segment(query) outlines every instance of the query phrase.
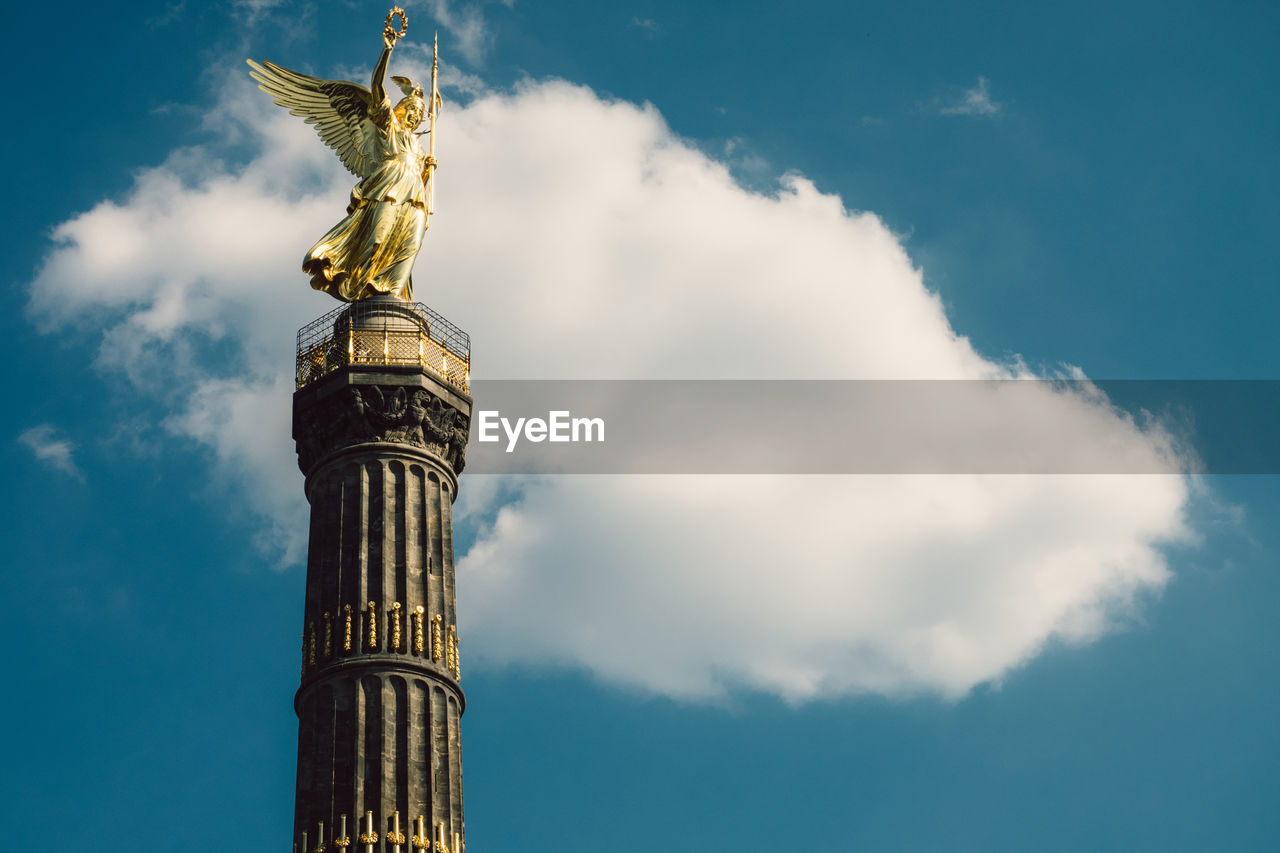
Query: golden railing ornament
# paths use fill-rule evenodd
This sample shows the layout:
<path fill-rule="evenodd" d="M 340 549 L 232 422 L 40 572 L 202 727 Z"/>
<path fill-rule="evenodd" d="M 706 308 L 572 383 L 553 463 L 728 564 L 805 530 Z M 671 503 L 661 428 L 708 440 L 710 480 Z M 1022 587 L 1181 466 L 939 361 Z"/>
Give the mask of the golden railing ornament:
<path fill-rule="evenodd" d="M 445 665 L 448 670 L 454 673 L 456 678 L 458 674 L 457 639 L 456 626 L 449 625 L 446 638 L 446 658 Z"/>
<path fill-rule="evenodd" d="M 392 618 L 393 622 L 392 627 L 392 650 L 396 652 L 400 652 L 402 635 L 401 626 L 401 617 L 400 613 L 402 605 L 398 601 L 393 603 L 392 609 L 393 613 Z"/>
<path fill-rule="evenodd" d="M 405 843 L 405 836 L 400 829 L 399 811 L 394 811 L 392 818 L 392 827 L 390 831 L 386 833 L 385 842 L 393 847 L 392 853 L 401 853 L 400 847 Z"/>
<path fill-rule="evenodd" d="M 379 835 L 374 827 L 373 811 L 367 811 L 365 819 L 365 831 L 359 834 L 359 839 L 360 843 L 365 846 L 365 853 L 375 853 L 374 846 L 379 840 Z"/>
<path fill-rule="evenodd" d="M 432 629 L 432 660 L 435 662 L 442 662 L 444 654 L 444 649 L 442 629 L 442 616 L 438 614 L 431 619 Z"/>
<path fill-rule="evenodd" d="M 404 10 L 399 7 L 392 7 L 388 13 L 385 20 L 384 33 L 394 41 L 404 37 L 407 32 L 407 16 Z M 398 16 L 400 19 L 400 27 L 398 33 L 393 25 L 393 19 Z"/>

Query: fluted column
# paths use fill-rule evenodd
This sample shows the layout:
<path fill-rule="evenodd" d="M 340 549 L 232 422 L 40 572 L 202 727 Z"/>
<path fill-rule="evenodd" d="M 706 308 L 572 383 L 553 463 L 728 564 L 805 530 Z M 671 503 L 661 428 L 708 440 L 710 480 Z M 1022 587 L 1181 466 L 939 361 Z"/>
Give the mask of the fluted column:
<path fill-rule="evenodd" d="M 294 840 L 313 851 L 317 846 L 413 852 L 419 817 L 431 841 L 441 837 L 452 853 L 464 849 L 460 725 L 466 701 L 461 688 L 454 589 L 451 517 L 469 426 L 471 399 L 425 368 L 352 363 L 330 373 L 294 394 L 294 432 L 311 512 L 300 686 L 294 701 L 300 724 Z M 402 302 L 388 307 L 401 322 L 408 316 Z"/>

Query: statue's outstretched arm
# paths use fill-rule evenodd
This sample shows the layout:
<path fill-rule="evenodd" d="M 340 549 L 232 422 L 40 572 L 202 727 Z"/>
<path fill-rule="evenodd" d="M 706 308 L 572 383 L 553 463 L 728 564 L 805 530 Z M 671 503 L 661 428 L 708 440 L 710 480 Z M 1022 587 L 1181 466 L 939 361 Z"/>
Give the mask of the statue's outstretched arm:
<path fill-rule="evenodd" d="M 390 58 L 396 39 L 389 27 L 383 32 L 384 48 L 374 69 L 371 81 L 371 90 L 374 103 L 381 103 L 387 99 L 386 93 L 383 85 Z"/>

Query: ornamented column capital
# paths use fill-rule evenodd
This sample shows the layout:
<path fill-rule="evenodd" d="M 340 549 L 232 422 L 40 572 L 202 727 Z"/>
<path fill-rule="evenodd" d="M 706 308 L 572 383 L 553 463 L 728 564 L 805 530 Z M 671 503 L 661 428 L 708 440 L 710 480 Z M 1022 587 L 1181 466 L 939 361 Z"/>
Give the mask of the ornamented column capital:
<path fill-rule="evenodd" d="M 333 452 L 365 443 L 393 443 L 418 448 L 438 457 L 458 474 L 465 468 L 465 451 L 470 429 L 470 400 L 458 407 L 459 401 L 424 387 L 430 381 L 425 377 L 405 376 L 403 384 L 388 381 L 402 378 L 380 372 L 376 377 L 345 374 L 329 378 L 325 384 L 346 378 L 352 380 L 322 396 L 319 389 L 306 389 L 295 394 L 295 438 L 300 468 L 305 475 L 324 457 Z M 383 381 L 365 383 L 366 378 Z"/>

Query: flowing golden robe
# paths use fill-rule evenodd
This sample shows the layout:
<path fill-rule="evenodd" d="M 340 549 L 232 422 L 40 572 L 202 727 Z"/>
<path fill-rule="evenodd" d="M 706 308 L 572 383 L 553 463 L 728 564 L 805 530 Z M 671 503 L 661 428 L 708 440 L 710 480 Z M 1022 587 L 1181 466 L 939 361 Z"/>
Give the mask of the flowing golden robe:
<path fill-rule="evenodd" d="M 425 156 L 412 129 L 405 127 L 385 97 L 369 114 L 370 124 L 376 131 L 366 134 L 363 155 L 376 165 L 372 173 L 358 183 L 352 191 L 346 217 L 320 239 L 305 257 L 301 268 L 311 276 L 311 286 L 344 301 L 353 301 L 388 293 L 410 302 L 412 298 L 411 271 L 427 227 L 426 196 L 423 174 Z"/>

